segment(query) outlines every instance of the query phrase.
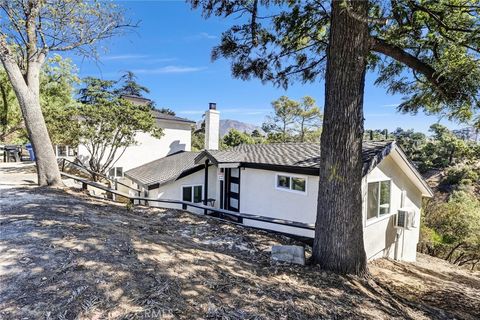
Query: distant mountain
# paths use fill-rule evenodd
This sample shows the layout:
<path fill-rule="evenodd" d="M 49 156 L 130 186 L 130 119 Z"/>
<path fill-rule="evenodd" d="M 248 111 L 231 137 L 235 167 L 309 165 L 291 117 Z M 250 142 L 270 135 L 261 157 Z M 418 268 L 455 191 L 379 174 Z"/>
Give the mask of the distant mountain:
<path fill-rule="evenodd" d="M 221 119 L 220 122 L 220 137 L 222 137 L 227 134 L 230 130 L 231 129 L 235 129 L 241 132 L 251 133 L 255 130 L 258 130 L 261 134 L 265 134 L 264 133 L 261 127 L 256 125 L 243 122 L 235 120 L 227 119 Z M 203 121 L 204 120 L 198 121 L 196 125 L 196 126 L 198 130 L 201 126 L 201 125 Z"/>
<path fill-rule="evenodd" d="M 220 136 L 222 137 L 230 131 L 230 129 L 235 129 L 241 132 L 251 133 L 255 130 L 258 130 L 260 133 L 265 134 L 260 126 L 238 121 L 237 120 L 223 119 L 225 120 L 220 120 Z"/>

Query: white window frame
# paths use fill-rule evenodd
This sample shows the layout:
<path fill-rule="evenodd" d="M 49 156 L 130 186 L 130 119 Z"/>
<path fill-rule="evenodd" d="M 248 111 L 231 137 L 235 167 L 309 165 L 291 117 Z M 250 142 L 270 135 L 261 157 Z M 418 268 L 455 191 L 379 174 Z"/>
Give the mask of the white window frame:
<path fill-rule="evenodd" d="M 73 147 L 67 146 L 67 157 L 74 157 L 78 154 L 78 150 L 77 150 Z"/>
<path fill-rule="evenodd" d="M 189 184 L 187 185 L 181 185 L 180 191 L 181 193 L 181 201 L 186 201 L 184 200 L 183 199 L 183 189 L 187 187 L 192 187 L 192 191 L 191 195 L 192 197 L 192 201 L 189 203 L 202 203 L 202 202 L 204 195 L 204 185 L 202 184 Z M 201 191 L 201 198 L 199 202 L 194 202 L 194 188 L 199 186 L 202 188 Z"/>
<path fill-rule="evenodd" d="M 110 178 L 116 179 L 117 178 L 123 178 L 124 176 L 124 172 L 123 167 L 111 167 L 109 170 L 108 174 Z M 122 175 L 118 175 L 118 168 L 121 168 L 122 170 Z M 113 177 L 110 173 L 110 172 L 113 168 L 114 172 L 114 174 Z"/>
<path fill-rule="evenodd" d="M 308 187 L 308 177 L 306 176 L 293 174 L 287 173 L 276 173 L 275 177 L 274 186 L 276 190 L 288 192 L 297 194 L 306 195 L 307 195 Z M 293 178 L 300 178 L 305 180 L 305 191 L 293 190 L 291 180 Z M 278 184 L 278 177 L 280 176 L 289 177 L 290 179 L 290 186 L 289 188 L 279 187 Z"/>
<path fill-rule="evenodd" d="M 67 145 L 56 145 L 55 148 L 55 153 L 56 157 L 59 157 L 64 158 L 69 157 L 69 146 Z M 59 152 L 62 147 L 66 148 L 65 149 L 65 155 L 60 155 Z"/>
<path fill-rule="evenodd" d="M 371 181 L 367 181 L 366 186 L 365 210 L 365 221 L 366 221 L 365 225 L 368 226 L 379 221 L 381 221 L 390 217 L 394 212 L 393 208 L 392 207 L 392 201 L 393 195 L 392 180 L 388 178 L 384 178 L 386 179 L 380 179 Z M 372 183 L 382 184 L 380 183 L 383 182 L 389 182 L 390 190 L 390 197 L 389 202 L 390 206 L 389 209 L 389 213 L 388 213 L 381 215 L 379 214 L 380 210 L 380 204 L 378 204 L 377 215 L 376 217 L 368 218 L 368 185 Z M 381 188 L 379 185 L 378 197 L 378 201 L 380 201 L 380 196 Z"/>

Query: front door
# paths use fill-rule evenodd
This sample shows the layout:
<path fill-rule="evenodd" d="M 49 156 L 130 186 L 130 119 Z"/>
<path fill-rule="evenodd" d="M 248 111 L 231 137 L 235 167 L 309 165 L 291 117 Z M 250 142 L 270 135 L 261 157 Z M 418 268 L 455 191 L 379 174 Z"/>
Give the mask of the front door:
<path fill-rule="evenodd" d="M 224 209 L 231 211 L 238 212 L 240 211 L 240 168 L 226 168 L 225 171 L 225 196 L 224 203 L 225 201 Z"/>

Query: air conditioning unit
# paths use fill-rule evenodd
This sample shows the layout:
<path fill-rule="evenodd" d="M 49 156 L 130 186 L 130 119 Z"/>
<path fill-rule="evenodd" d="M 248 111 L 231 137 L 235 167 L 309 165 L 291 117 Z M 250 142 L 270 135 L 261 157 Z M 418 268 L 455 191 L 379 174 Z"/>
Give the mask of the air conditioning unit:
<path fill-rule="evenodd" d="M 395 225 L 396 228 L 411 229 L 409 228 L 415 227 L 415 213 L 412 209 L 408 208 L 400 208 L 396 214 Z"/>

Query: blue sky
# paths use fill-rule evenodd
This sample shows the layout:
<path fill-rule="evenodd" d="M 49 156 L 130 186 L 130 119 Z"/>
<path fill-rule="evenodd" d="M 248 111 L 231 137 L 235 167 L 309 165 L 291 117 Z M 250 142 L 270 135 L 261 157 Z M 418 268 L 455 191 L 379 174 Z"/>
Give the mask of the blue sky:
<path fill-rule="evenodd" d="M 211 48 L 218 43 L 220 35 L 233 21 L 215 17 L 206 20 L 201 17 L 200 11 L 193 11 L 184 1 L 120 1 L 121 5 L 126 8 L 128 17 L 135 21 L 140 20 L 139 27 L 124 36 L 111 39 L 102 44 L 109 50 L 100 52 L 100 61 L 93 61 L 72 57 L 79 69 L 80 76 L 92 76 L 107 79 L 118 79 L 124 70 L 134 71 L 140 83 L 152 90 L 147 97 L 155 101 L 158 107 L 168 107 L 176 111 L 177 115 L 196 120 L 200 119 L 209 102 L 216 102 L 223 119 L 232 119 L 260 125 L 267 114 L 271 113 L 271 102 L 284 94 L 295 100 L 307 95 L 315 98 L 319 106 L 323 106 L 324 98 L 324 81 L 308 84 L 296 83 L 286 91 L 269 84 L 263 84 L 257 80 L 245 81 L 234 79 L 231 75 L 229 62 L 225 60 L 210 61 Z M 426 132 L 431 124 L 438 121 L 437 117 L 420 114 L 413 116 L 400 114 L 395 111 L 395 107 L 401 101 L 401 97 L 387 94 L 384 88 L 374 86 L 375 74 L 368 74 L 365 95 L 365 129 L 386 129 L 393 130 L 398 127 Z M 443 119 L 441 123 L 453 128 L 458 126 Z"/>

